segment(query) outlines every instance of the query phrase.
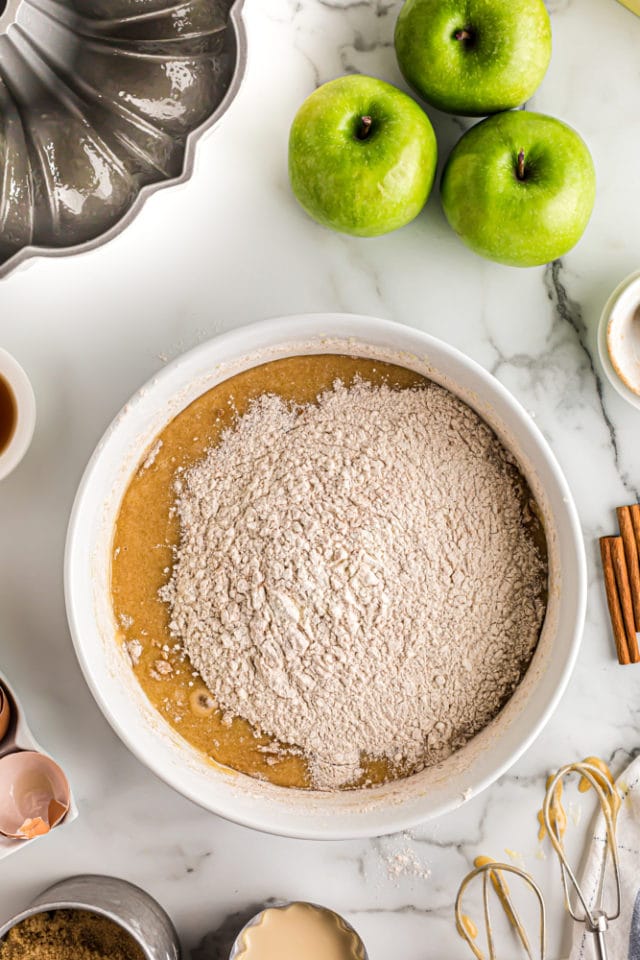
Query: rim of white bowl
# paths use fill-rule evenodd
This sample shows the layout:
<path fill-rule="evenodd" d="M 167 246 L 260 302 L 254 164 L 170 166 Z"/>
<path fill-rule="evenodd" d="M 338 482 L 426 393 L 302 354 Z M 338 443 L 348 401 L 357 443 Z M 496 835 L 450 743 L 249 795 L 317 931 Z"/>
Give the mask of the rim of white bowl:
<path fill-rule="evenodd" d="M 11 353 L 0 347 L 0 376 L 4 377 L 13 394 L 17 413 L 17 421 L 11 438 L 6 448 L 0 455 L 0 481 L 8 477 L 19 464 L 25 455 L 31 443 L 35 429 L 36 417 L 36 404 L 34 392 L 30 381 L 24 369 Z"/>
<path fill-rule="evenodd" d="M 613 313 L 618 303 L 629 288 L 637 284 L 640 299 L 640 271 L 636 271 L 624 279 L 614 290 L 606 302 L 599 320 L 597 341 L 601 364 L 609 381 L 619 395 L 635 408 L 640 410 L 640 396 L 627 386 L 616 371 L 609 352 L 609 328 Z"/>
<path fill-rule="evenodd" d="M 174 359 L 143 385 L 114 418 L 89 459 L 78 488 L 70 516 L 65 547 L 64 586 L 67 615 L 75 651 L 85 680 L 105 718 L 133 755 L 167 785 L 201 807 L 225 819 L 258 831 L 298 839 L 325 840 L 356 839 L 383 835 L 407 829 L 454 810 L 501 778 L 531 746 L 554 713 L 569 681 L 578 654 L 586 611 L 587 587 L 586 557 L 579 518 L 568 483 L 547 440 L 519 401 L 494 376 L 460 350 L 416 328 L 384 319 L 348 313 L 320 313 L 286 316 L 254 322 L 213 337 Z M 241 358 L 254 355 L 259 349 L 317 340 L 320 336 L 376 346 L 376 334 L 396 335 L 408 354 L 407 340 L 414 340 L 422 357 L 438 350 L 477 379 L 504 404 L 533 442 L 558 489 L 565 513 L 576 582 L 571 611 L 573 626 L 564 643 L 566 650 L 563 665 L 537 719 L 486 775 L 474 779 L 473 786 L 456 800 L 446 799 L 423 810 L 414 797 L 407 811 L 399 801 L 380 811 L 353 811 L 339 827 L 314 812 L 302 817 L 296 810 L 294 826 L 283 825 L 281 816 L 267 811 L 271 800 L 262 797 L 251 814 L 239 813 L 230 799 L 204 798 L 198 791 L 177 783 L 154 756 L 147 755 L 130 731 L 114 714 L 96 678 L 84 647 L 74 594 L 74 570 L 81 536 L 89 533 L 83 517 L 84 504 L 105 446 L 124 418 L 131 415 L 137 402 L 173 379 L 190 361 L 210 351 Z"/>

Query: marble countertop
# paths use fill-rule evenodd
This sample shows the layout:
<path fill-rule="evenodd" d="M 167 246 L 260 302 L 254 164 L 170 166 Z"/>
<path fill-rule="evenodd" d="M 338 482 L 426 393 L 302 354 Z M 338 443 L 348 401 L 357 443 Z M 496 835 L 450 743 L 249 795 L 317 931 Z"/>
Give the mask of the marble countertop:
<path fill-rule="evenodd" d="M 79 257 L 35 261 L 0 284 L 0 342 L 21 360 L 33 380 L 39 407 L 38 429 L 27 459 L 0 488 L 0 662 L 24 698 L 35 734 L 66 766 L 76 790 L 80 819 L 0 864 L 0 920 L 21 908 L 49 882 L 73 872 L 112 872 L 144 886 L 166 906 L 194 960 L 222 960 L 227 937 L 247 911 L 270 898 L 302 898 L 324 903 L 346 914 L 364 936 L 372 960 L 464 957 L 467 950 L 454 933 L 451 910 L 457 884 L 477 853 L 523 861 L 542 884 L 550 902 L 550 957 L 566 956 L 568 927 L 562 916 L 555 864 L 539 852 L 535 819 L 547 771 L 565 761 L 599 753 L 621 770 L 640 744 L 639 673 L 615 662 L 600 581 L 596 537 L 615 530 L 614 505 L 640 498 L 640 417 L 604 381 L 596 354 L 596 324 L 612 287 L 640 265 L 640 122 L 638 112 L 640 21 L 613 0 L 550 0 L 555 51 L 548 75 L 529 107 L 559 116 L 579 129 L 593 151 L 600 186 L 594 215 L 583 241 L 566 258 L 543 269 L 520 271 L 484 262 L 466 250 L 445 224 L 436 192 L 418 222 L 386 238 L 364 241 L 333 235 L 306 219 L 289 194 L 286 167 L 287 132 L 296 107 L 313 86 L 346 71 L 363 71 L 400 83 L 392 45 L 396 0 L 247 0 L 250 53 L 246 81 L 228 116 L 200 144 L 192 181 L 154 195 L 131 226 L 112 243 Z M 375 314 L 419 327 L 457 346 L 495 374 L 533 414 L 566 471 L 582 521 L 589 563 L 590 594 L 584 643 L 570 687 L 550 724 L 527 754 L 500 782 L 449 816 L 403 835 L 372 841 L 313 843 L 273 838 L 229 824 L 197 808 L 161 783 L 129 754 L 109 728 L 84 684 L 72 650 L 63 604 L 62 565 L 65 530 L 74 491 L 92 448 L 117 409 L 141 383 L 181 351 L 219 332 L 269 315 L 336 310 Z M 432 113 L 444 155 L 461 133 L 458 119 Z M 399 854 L 411 849 L 421 868 L 398 873 Z"/>

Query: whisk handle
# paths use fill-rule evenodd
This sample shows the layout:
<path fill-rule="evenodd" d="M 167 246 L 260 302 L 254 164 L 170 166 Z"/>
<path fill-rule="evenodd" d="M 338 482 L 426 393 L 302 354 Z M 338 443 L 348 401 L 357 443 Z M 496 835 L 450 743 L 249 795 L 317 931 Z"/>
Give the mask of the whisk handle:
<path fill-rule="evenodd" d="M 594 937 L 594 949 L 596 960 L 607 960 L 608 957 L 605 936 L 607 930 L 609 925 L 607 916 L 603 913 L 596 913 L 592 919 L 593 922 L 589 923 L 587 928 Z"/>

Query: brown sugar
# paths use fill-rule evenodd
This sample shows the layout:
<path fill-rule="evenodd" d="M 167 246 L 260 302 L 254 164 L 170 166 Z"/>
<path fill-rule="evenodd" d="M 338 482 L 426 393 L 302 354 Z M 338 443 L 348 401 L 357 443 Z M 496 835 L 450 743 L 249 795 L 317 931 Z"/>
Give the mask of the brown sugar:
<path fill-rule="evenodd" d="M 146 960 L 141 948 L 127 932 L 110 919 L 87 911 L 65 909 L 52 912 L 40 913 L 27 918 L 11 929 L 0 946 L 0 960 Z"/>

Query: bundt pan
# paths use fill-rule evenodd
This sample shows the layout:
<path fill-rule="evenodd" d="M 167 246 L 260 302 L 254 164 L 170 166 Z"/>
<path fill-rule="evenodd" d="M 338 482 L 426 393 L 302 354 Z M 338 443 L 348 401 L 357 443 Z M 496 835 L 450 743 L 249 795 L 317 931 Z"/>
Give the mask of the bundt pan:
<path fill-rule="evenodd" d="M 0 278 L 27 257 L 78 252 L 109 240 L 131 220 L 151 190 L 187 179 L 191 173 L 195 138 L 222 116 L 238 90 L 246 62 L 246 41 L 240 12 L 241 0 L 75 0 L 0 0 Z"/>

